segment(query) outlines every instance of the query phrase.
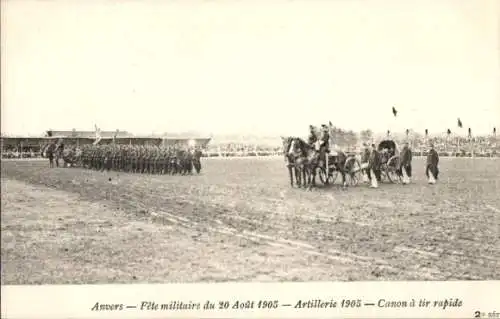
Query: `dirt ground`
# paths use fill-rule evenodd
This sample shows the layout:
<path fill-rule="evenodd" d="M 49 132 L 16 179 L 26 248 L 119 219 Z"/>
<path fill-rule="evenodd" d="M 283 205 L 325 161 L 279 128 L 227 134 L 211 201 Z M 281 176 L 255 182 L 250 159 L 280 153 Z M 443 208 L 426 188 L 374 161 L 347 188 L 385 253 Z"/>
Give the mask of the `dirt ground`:
<path fill-rule="evenodd" d="M 289 187 L 287 173 L 282 158 L 234 158 L 230 159 L 204 159 L 201 176 L 156 176 L 98 172 L 76 168 L 48 168 L 46 161 L 2 161 L 1 256 L 2 284 L 136 283 L 251 281 L 463 280 L 500 279 L 500 167 L 500 159 L 441 159 L 441 181 L 433 186 L 425 184 L 424 163 L 420 157 L 414 160 L 414 183 L 408 186 L 384 184 L 378 189 L 370 189 L 363 185 L 343 191 L 335 186 L 310 192 Z"/>

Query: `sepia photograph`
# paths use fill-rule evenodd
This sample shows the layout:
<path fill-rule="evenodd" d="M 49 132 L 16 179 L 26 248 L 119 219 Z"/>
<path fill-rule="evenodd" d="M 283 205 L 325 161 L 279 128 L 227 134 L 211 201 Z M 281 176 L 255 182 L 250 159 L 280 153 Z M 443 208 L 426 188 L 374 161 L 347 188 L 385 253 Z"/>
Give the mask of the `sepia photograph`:
<path fill-rule="evenodd" d="M 1 285 L 341 282 L 500 280 L 500 141 L 496 132 L 500 125 L 500 2 L 453 0 L 392 1 L 388 0 L 152 1 L 2 0 L 1 18 Z"/>

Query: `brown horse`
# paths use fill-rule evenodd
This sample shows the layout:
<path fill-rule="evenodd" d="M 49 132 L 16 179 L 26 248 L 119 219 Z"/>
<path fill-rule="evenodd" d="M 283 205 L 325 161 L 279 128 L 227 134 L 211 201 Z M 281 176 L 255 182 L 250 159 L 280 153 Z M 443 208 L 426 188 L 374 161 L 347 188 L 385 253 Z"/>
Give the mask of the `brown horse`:
<path fill-rule="evenodd" d="M 290 182 L 291 187 L 295 186 L 294 185 L 294 181 L 293 177 L 295 172 L 296 185 L 300 188 L 302 184 L 302 179 L 304 182 L 304 188 L 306 183 L 306 172 L 304 168 L 304 160 L 300 153 L 297 152 L 291 147 L 295 137 L 282 137 L 284 158 L 289 172 Z"/>
<path fill-rule="evenodd" d="M 321 164 L 321 159 L 319 150 L 309 145 L 302 138 L 294 137 L 290 139 L 287 155 L 290 161 L 291 160 L 296 171 L 296 175 L 300 176 L 299 181 L 303 178 L 303 186 L 309 189 L 316 185 L 316 177 L 317 171 Z"/>
<path fill-rule="evenodd" d="M 82 150 L 78 148 L 68 148 L 63 151 L 62 152 L 62 158 L 66 167 L 73 167 L 81 163 Z"/>

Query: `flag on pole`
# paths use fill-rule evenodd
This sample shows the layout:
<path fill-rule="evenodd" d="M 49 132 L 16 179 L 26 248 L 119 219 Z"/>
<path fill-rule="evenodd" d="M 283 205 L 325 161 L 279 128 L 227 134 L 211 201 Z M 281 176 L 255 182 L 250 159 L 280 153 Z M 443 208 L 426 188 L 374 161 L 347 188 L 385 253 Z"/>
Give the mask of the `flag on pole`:
<path fill-rule="evenodd" d="M 457 119 L 457 124 L 459 128 L 462 128 L 463 127 L 462 120 L 461 122 L 460 118 Z"/>
<path fill-rule="evenodd" d="M 93 144 L 93 145 L 97 145 L 100 142 L 101 138 L 101 131 L 97 126 L 96 124 L 95 127 L 95 134 L 96 138 Z"/>
<path fill-rule="evenodd" d="M 450 135 L 451 134 L 451 130 L 449 129 L 447 129 L 447 135 Z"/>
<path fill-rule="evenodd" d="M 397 115 L 397 111 L 395 107 L 393 105 L 392 110 L 392 112 L 395 118 Z"/>
<path fill-rule="evenodd" d="M 428 134 L 428 129 L 425 129 L 425 135 L 427 138 Z"/>
<path fill-rule="evenodd" d="M 496 127 L 494 127 L 493 130 L 493 135 L 496 135 Z"/>
<path fill-rule="evenodd" d="M 406 135 L 408 138 L 409 134 L 409 129 L 406 129 Z"/>
<path fill-rule="evenodd" d="M 468 137 L 470 138 L 472 136 L 471 129 L 469 126 L 468 131 Z"/>
<path fill-rule="evenodd" d="M 116 142 L 116 138 L 118 134 L 119 130 L 117 129 L 114 134 L 113 137 L 113 144 L 117 143 Z"/>
<path fill-rule="evenodd" d="M 390 136 L 390 130 L 387 130 L 387 138 L 391 137 Z"/>

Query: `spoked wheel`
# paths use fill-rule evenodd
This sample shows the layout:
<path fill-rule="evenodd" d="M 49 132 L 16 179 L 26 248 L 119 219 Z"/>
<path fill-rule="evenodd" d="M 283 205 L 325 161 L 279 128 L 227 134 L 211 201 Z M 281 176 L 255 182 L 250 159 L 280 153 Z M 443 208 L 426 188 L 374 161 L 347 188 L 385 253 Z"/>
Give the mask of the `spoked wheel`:
<path fill-rule="evenodd" d="M 392 156 L 387 163 L 386 168 L 386 175 L 390 182 L 395 183 L 402 183 L 402 181 L 401 176 L 398 174 L 397 170 L 399 166 L 399 156 Z"/>
<path fill-rule="evenodd" d="M 329 177 L 328 175 L 328 180 L 330 184 L 334 184 L 337 178 L 338 174 L 339 173 L 335 167 L 331 167 L 330 170 Z"/>
<path fill-rule="evenodd" d="M 346 181 L 348 185 L 352 186 L 356 186 L 361 181 L 362 175 L 362 170 L 360 162 L 355 158 L 353 157 L 349 157 L 346 161 L 344 165 L 345 168 L 347 172 L 346 173 Z"/>
<path fill-rule="evenodd" d="M 317 170 L 317 174 L 320 180 L 324 185 L 328 185 L 329 183 L 329 178 L 327 176 L 326 171 L 324 167 L 318 167 Z"/>

